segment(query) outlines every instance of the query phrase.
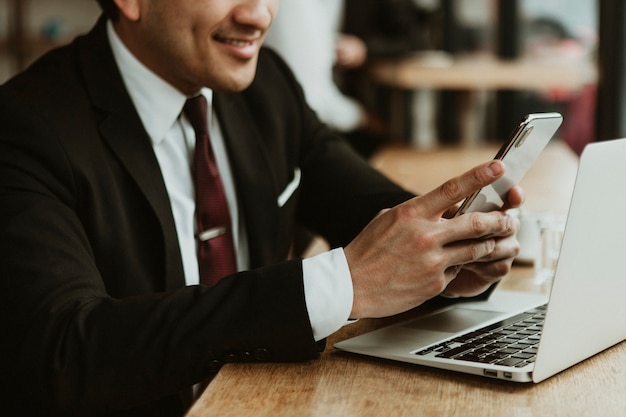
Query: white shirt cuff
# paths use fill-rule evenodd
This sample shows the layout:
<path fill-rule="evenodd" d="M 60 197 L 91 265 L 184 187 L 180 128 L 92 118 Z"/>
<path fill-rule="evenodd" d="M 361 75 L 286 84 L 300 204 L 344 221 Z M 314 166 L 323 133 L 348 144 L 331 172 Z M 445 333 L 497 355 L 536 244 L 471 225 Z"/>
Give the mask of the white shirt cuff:
<path fill-rule="evenodd" d="M 305 300 L 314 337 L 316 341 L 326 338 L 347 323 L 352 309 L 353 299 L 353 291 L 351 275 L 343 249 L 339 248 L 303 260 L 303 271 Z"/>

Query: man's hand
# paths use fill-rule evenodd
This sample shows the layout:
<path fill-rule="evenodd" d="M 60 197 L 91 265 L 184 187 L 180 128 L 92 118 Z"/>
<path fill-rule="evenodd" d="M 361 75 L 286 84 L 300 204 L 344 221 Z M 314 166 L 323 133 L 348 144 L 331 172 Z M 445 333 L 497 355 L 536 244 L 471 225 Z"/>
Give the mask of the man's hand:
<path fill-rule="evenodd" d="M 354 298 L 351 317 L 356 318 L 389 316 L 408 310 L 445 291 L 449 295 L 458 296 L 473 295 L 481 292 L 509 272 L 513 257 L 520 251 L 515 236 L 518 226 L 517 221 L 504 212 L 470 213 L 454 218 L 445 218 L 444 214 L 473 192 L 493 182 L 504 174 L 504 165 L 499 161 L 490 161 L 448 181 L 429 193 L 382 212 L 344 249 L 353 280 Z M 523 195 L 517 187 L 509 196 L 509 205 L 516 206 L 522 203 Z"/>

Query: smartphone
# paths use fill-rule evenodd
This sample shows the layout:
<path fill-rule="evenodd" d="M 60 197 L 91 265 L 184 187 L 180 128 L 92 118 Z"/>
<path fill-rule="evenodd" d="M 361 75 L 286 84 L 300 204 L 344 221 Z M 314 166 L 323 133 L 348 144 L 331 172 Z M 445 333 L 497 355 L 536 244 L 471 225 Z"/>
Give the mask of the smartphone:
<path fill-rule="evenodd" d="M 494 159 L 499 159 L 504 163 L 506 170 L 505 175 L 490 185 L 481 189 L 465 199 L 457 211 L 455 215 L 476 211 L 485 212 L 501 209 L 504 205 L 508 191 L 518 184 L 540 154 L 555 134 L 562 122 L 562 115 L 555 112 L 548 113 L 535 113 L 526 115 L 499 150 Z"/>

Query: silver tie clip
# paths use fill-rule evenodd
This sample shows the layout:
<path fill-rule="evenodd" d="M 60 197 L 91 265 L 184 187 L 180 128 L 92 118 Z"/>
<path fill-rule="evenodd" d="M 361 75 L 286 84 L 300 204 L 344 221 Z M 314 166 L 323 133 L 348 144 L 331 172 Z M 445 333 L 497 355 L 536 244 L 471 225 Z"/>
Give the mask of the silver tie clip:
<path fill-rule="evenodd" d="M 204 242 L 222 235 L 226 232 L 226 228 L 222 226 L 220 227 L 216 227 L 199 233 L 197 237 L 200 241 Z"/>

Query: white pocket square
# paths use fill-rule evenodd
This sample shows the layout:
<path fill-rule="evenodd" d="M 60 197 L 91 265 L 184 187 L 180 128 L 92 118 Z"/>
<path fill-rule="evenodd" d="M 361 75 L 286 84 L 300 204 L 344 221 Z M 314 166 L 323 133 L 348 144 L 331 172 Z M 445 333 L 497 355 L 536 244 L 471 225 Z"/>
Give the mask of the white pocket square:
<path fill-rule="evenodd" d="M 295 191 L 299 187 L 301 179 L 301 172 L 300 168 L 295 168 L 293 178 L 278 197 L 277 202 L 279 207 L 283 207 Z"/>

